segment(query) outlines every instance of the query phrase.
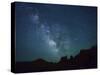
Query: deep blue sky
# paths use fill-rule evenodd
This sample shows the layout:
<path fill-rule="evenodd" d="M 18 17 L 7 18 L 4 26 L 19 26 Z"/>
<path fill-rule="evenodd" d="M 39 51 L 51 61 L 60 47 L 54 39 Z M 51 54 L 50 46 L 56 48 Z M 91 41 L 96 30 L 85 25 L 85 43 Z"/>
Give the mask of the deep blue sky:
<path fill-rule="evenodd" d="M 56 62 L 60 61 L 61 57 L 66 56 L 69 58 L 71 57 L 69 56 L 74 56 L 79 53 L 80 50 L 82 49 L 89 48 L 97 43 L 97 21 L 97 8 L 95 7 L 80 6 L 62 5 L 57 5 L 41 4 L 35 3 L 37 4 L 29 3 L 15 3 L 15 9 L 16 27 L 16 61 L 31 61 L 41 58 L 47 61 L 52 62 Z"/>

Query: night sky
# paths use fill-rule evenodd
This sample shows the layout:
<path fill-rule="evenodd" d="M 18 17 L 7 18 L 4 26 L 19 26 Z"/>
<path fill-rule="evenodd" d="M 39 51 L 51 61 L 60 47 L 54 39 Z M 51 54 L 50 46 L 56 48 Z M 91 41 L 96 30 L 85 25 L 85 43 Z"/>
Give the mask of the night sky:
<path fill-rule="evenodd" d="M 16 61 L 33 61 L 37 59 L 41 58 L 49 62 L 59 62 L 61 58 L 61 57 L 65 56 L 68 58 L 70 58 L 70 56 L 74 56 L 78 54 L 79 53 L 81 49 L 91 48 L 92 46 L 96 45 L 97 41 L 97 25 L 96 27 L 97 23 L 97 8 L 95 7 L 78 6 L 56 5 L 43 4 L 33 3 L 15 3 L 15 11 L 16 37 Z"/>

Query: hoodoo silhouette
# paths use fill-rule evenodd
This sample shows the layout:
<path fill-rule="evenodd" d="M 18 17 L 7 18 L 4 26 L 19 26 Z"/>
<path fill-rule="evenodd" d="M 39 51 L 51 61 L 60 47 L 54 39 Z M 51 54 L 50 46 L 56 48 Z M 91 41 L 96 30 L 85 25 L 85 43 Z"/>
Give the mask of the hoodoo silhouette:
<path fill-rule="evenodd" d="M 33 72 L 46 71 L 61 70 L 65 70 L 80 69 L 84 69 L 93 68 L 97 68 L 97 46 L 94 46 L 89 49 L 86 49 L 80 50 L 80 53 L 74 57 L 71 56 L 70 59 L 67 59 L 67 56 L 61 58 L 60 62 L 56 63 L 54 63 L 48 62 L 42 59 L 38 59 L 34 61 L 30 62 L 16 62 L 16 68 L 15 66 L 16 72 L 20 73 L 27 72 Z"/>

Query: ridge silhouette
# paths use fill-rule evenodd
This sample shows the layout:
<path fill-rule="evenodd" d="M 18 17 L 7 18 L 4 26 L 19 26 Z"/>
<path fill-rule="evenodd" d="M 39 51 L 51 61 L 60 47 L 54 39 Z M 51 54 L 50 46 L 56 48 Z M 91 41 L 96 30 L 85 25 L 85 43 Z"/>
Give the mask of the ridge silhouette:
<path fill-rule="evenodd" d="M 64 70 L 69 70 L 80 69 L 84 69 L 97 68 L 97 46 L 94 46 L 89 49 L 84 49 L 80 50 L 80 53 L 74 57 L 72 55 L 69 60 L 68 58 L 67 60 L 67 56 L 61 58 L 61 59 L 58 63 L 54 63 L 48 62 L 42 59 L 38 59 L 34 61 L 30 62 L 16 62 L 15 68 L 15 72 L 18 73 L 33 72 L 49 71 Z"/>

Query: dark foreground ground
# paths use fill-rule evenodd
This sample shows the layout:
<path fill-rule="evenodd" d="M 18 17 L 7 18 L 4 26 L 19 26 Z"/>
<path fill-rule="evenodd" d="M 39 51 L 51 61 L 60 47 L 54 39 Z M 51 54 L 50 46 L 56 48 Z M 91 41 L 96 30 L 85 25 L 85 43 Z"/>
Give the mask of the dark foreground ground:
<path fill-rule="evenodd" d="M 35 72 L 50 71 L 65 70 L 69 70 L 80 69 L 84 69 L 97 68 L 97 48 L 98 47 L 94 46 L 89 49 L 87 49 L 81 50 L 79 54 L 73 58 L 72 56 L 70 59 L 67 59 L 67 57 L 62 57 L 61 61 L 58 63 L 53 63 L 47 62 L 41 59 L 35 60 L 37 61 L 29 62 L 16 62 L 15 67 L 15 72 L 18 73 L 31 72 Z"/>

